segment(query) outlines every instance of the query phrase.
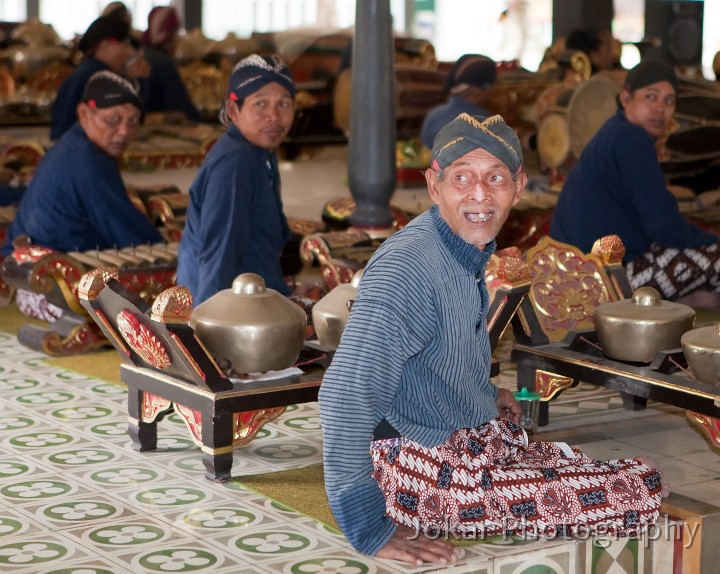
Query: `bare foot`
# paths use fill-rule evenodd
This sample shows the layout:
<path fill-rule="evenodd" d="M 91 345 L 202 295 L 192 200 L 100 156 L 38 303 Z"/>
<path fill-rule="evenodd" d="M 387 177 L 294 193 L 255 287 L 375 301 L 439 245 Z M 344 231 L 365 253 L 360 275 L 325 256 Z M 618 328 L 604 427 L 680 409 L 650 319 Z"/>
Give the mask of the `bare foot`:
<path fill-rule="evenodd" d="M 653 468 L 661 472 L 661 477 L 662 497 L 665 498 L 669 496 L 670 492 L 670 484 L 668 480 L 662 475 L 662 470 L 661 466 L 658 462 L 651 458 L 646 456 L 639 456 L 634 459 L 651 468 Z"/>

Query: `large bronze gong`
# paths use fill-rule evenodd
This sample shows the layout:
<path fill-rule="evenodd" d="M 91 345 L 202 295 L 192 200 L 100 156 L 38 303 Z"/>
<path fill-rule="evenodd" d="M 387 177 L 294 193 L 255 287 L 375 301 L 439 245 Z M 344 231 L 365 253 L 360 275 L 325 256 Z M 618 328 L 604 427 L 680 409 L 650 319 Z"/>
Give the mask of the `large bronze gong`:
<path fill-rule="evenodd" d="M 577 85 L 568 97 L 567 91 L 563 94 L 566 104 L 559 99 L 551 113 L 546 114 L 539 127 L 537 143 L 540 160 L 545 167 L 559 168 L 571 159 L 577 159 L 586 145 L 599 129 L 616 111 L 616 97 L 620 90 L 618 82 L 610 76 L 599 74 Z"/>

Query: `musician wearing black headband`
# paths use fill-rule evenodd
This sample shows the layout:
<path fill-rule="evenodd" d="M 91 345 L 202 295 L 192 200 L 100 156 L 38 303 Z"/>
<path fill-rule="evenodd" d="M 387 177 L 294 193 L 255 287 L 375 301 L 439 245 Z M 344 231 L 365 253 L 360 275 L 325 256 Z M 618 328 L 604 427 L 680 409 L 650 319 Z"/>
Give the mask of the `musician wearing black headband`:
<path fill-rule="evenodd" d="M 77 112 L 78 121 L 48 152 L 41 161 L 19 206 L 16 217 L 10 227 L 2 252 L 6 257 L 12 250 L 14 239 L 24 236 L 34 244 L 62 251 L 85 251 L 93 249 L 123 248 L 134 245 L 162 242 L 163 238 L 147 217 L 134 207 L 128 195 L 117 163 L 139 131 L 143 115 L 143 104 L 133 83 L 110 71 L 101 71 L 92 76 L 85 87 Z"/>
<path fill-rule="evenodd" d="M 564 184 L 555 209 L 550 234 L 554 239 L 577 246 L 588 253 L 597 239 L 607 235 L 619 235 L 626 249 L 624 262 L 630 284 L 634 289 L 646 285 L 654 287 L 666 299 L 701 307 L 720 307 L 720 238 L 690 223 L 679 210 L 678 202 L 669 189 L 660 163 L 658 142 L 670 134 L 679 88 L 678 76 L 672 67 L 659 62 L 647 61 L 639 64 L 628 72 L 618 98 L 619 109 L 601 128 L 584 149 Z"/>
<path fill-rule="evenodd" d="M 131 30 L 128 22 L 115 16 L 101 16 L 92 22 L 79 41 L 78 50 L 84 55 L 77 68 L 61 84 L 52 106 L 50 138 L 56 142 L 76 121 L 76 107 L 80 101 L 86 83 L 94 73 L 105 70 L 112 71 L 138 80 L 141 84 L 141 90 L 146 100 L 148 87 L 147 78 L 150 73 L 150 66 L 142 53 L 135 50 L 131 43 Z"/>
<path fill-rule="evenodd" d="M 221 290 L 231 288 L 234 278 L 241 273 L 253 272 L 264 278 L 266 286 L 288 296 L 293 289 L 286 283 L 280 257 L 292 234 L 284 213 L 280 189 L 277 148 L 284 140 L 293 124 L 295 111 L 295 85 L 289 68 L 279 57 L 253 54 L 241 60 L 235 67 L 230 77 L 227 94 L 220 113 L 220 119 L 228 128 L 206 157 L 189 191 L 191 199 L 179 252 L 177 282 L 189 288 L 197 305 Z"/>
<path fill-rule="evenodd" d="M 578 532 L 635 533 L 657 519 L 662 495 L 669 490 L 651 460 L 622 459 L 607 463 L 591 459 L 567 445 L 542 441 L 530 443 L 519 423 L 521 408 L 509 390 L 495 386 L 490 379 L 491 350 L 487 328 L 489 298 L 484 279 L 486 267 L 496 247 L 495 238 L 527 184 L 520 139 L 500 116 L 482 117 L 462 114 L 442 128 L 435 139 L 425 181 L 434 206 L 385 241 L 366 265 L 342 340 L 323 379 L 319 399 L 322 429 L 325 485 L 332 513 L 351 544 L 360 552 L 419 566 L 423 563 L 449 564 L 457 561 L 460 550 L 446 539 L 511 533 L 566 535 Z M 631 502 L 615 494 L 624 488 L 633 491 Z"/>

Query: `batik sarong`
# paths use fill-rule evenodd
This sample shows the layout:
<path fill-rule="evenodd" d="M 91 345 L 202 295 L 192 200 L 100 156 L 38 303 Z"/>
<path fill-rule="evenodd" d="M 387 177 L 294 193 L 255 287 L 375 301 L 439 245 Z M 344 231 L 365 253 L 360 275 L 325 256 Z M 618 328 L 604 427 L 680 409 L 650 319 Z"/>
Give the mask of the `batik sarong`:
<path fill-rule="evenodd" d="M 440 446 L 427 448 L 403 438 L 376 440 L 371 445 L 375 476 L 386 498 L 386 513 L 396 523 L 421 531 L 430 536 L 446 535 L 464 538 L 511 534 L 539 536 L 604 535 L 636 535 L 658 518 L 661 501 L 661 477 L 658 471 L 633 459 L 602 461 L 587 458 L 580 450 L 561 443 L 538 441 L 528 445 L 527 436 L 521 427 L 504 419 L 497 419 L 477 428 L 459 430 Z"/>
<path fill-rule="evenodd" d="M 629 263 L 626 267 L 628 279 L 632 288 L 636 289 L 642 286 L 651 286 L 658 290 L 664 299 L 674 300 L 699 290 L 705 291 L 720 292 L 720 243 L 690 249 L 665 248 L 655 244 L 639 258 Z"/>

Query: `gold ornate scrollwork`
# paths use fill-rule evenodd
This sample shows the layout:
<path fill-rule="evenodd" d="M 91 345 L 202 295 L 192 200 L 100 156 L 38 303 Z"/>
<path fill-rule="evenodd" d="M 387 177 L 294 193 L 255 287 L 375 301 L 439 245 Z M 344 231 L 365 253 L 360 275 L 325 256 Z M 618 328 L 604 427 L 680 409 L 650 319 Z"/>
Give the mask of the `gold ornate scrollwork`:
<path fill-rule="evenodd" d="M 44 336 L 42 340 L 42 351 L 46 354 L 52 356 L 63 356 L 80 354 L 95 350 L 108 345 L 108 340 L 94 323 L 90 322 L 86 322 L 72 329 L 67 335 L 63 336 L 54 331 L 48 331 Z"/>
<path fill-rule="evenodd" d="M 239 446 L 251 442 L 263 425 L 275 419 L 283 413 L 286 407 L 279 407 L 234 413 L 233 430 L 233 446 Z"/>
<path fill-rule="evenodd" d="M 100 292 L 105 286 L 108 280 L 113 279 L 118 280 L 119 274 L 117 267 L 111 266 L 107 266 L 94 269 L 84 274 L 80 279 L 77 290 L 78 298 L 90 301 L 96 300 Z"/>
<path fill-rule="evenodd" d="M 190 319 L 193 308 L 193 300 L 191 292 L 185 286 L 174 286 L 160 293 L 152 305 L 151 319 L 163 323 L 171 323 L 186 324 Z"/>
<path fill-rule="evenodd" d="M 202 416 L 200 411 L 175 403 L 176 412 L 180 415 L 189 431 L 193 442 L 198 446 L 202 448 Z"/>
<path fill-rule="evenodd" d="M 594 328 L 594 312 L 597 307 L 613 299 L 614 295 L 602 261 L 593 254 L 585 255 L 575 247 L 545 237 L 527 252 L 526 260 L 532 276 L 532 283 L 529 291 L 529 295 L 545 334 L 554 342 L 562 340 L 569 331 Z"/>
<path fill-rule="evenodd" d="M 144 392 L 142 401 L 141 418 L 142 422 L 148 423 L 153 422 L 160 413 L 166 411 L 171 406 L 172 402 L 165 398 L 150 393 Z"/>
<path fill-rule="evenodd" d="M 573 386 L 574 379 L 571 377 L 567 377 L 541 370 L 537 370 L 535 377 L 536 392 L 541 395 L 541 400 L 546 401 L 552 400 L 557 395 L 563 391 Z"/>
<path fill-rule="evenodd" d="M 686 415 L 690 421 L 699 427 L 703 433 L 707 436 L 711 443 L 716 448 L 720 448 L 720 419 L 687 410 Z"/>
<path fill-rule="evenodd" d="M 589 58 L 583 51 L 574 51 L 570 57 L 570 66 L 580 77 L 584 81 L 589 79 L 591 75 L 591 63 Z"/>
<path fill-rule="evenodd" d="M 159 369 L 165 369 L 170 366 L 172 361 L 165 347 L 160 339 L 144 324 L 134 315 L 129 310 L 123 310 L 117 315 L 116 322 L 119 333 L 131 348 L 145 361 L 151 365 Z"/>

